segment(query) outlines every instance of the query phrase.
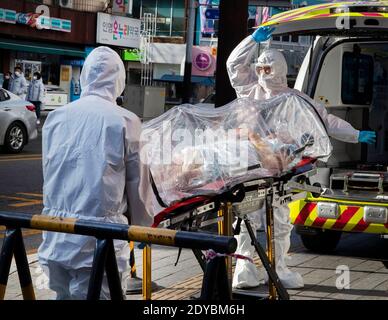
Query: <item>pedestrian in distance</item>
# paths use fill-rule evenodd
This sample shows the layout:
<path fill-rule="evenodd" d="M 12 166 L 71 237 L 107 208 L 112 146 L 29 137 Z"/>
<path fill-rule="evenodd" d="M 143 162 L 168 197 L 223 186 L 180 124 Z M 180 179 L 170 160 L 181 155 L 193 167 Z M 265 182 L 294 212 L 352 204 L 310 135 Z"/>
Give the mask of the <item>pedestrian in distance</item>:
<path fill-rule="evenodd" d="M 4 80 L 2 86 L 3 89 L 8 90 L 9 90 L 10 85 L 10 81 L 12 73 L 10 72 L 6 72 L 4 75 Z"/>
<path fill-rule="evenodd" d="M 41 75 L 38 71 L 33 74 L 33 78 L 28 88 L 27 97 L 26 95 L 26 100 L 30 101 L 35 106 L 35 110 L 37 118 L 37 123 L 39 126 L 40 122 L 40 116 L 42 103 L 44 102 L 45 88 L 42 79 Z"/>
<path fill-rule="evenodd" d="M 26 79 L 25 78 L 21 68 L 17 65 L 14 70 L 14 74 L 11 76 L 9 86 L 9 91 L 20 97 L 20 98 L 24 100 L 27 92 L 28 84 Z"/>

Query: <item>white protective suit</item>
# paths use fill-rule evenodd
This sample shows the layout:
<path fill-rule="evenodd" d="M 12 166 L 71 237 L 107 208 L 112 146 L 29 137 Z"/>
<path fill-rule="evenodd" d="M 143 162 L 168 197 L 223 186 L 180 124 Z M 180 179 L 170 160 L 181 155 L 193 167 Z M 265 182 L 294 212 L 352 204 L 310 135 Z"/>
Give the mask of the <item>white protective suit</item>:
<path fill-rule="evenodd" d="M 272 49 L 265 50 L 258 59 L 256 66 L 270 66 L 272 71 L 268 75 L 262 72 L 259 76 L 251 62 L 257 50 L 257 42 L 249 35 L 234 49 L 227 61 L 227 69 L 231 83 L 239 98 L 248 97 L 260 100 L 271 98 L 279 93 L 292 92 L 299 95 L 310 102 L 315 108 L 324 122 L 330 136 L 339 140 L 352 143 L 358 143 L 359 131 L 355 129 L 347 122 L 333 115 L 329 114 L 323 105 L 317 103 L 306 95 L 294 89 L 288 88 L 287 83 L 287 64 L 285 58 L 278 50 Z M 292 227 L 289 220 L 289 206 L 274 209 L 275 239 L 275 258 L 276 270 L 285 288 L 296 288 L 303 287 L 303 279 L 299 273 L 291 272 L 287 267 L 286 261 L 290 243 L 290 238 Z M 238 288 L 258 286 L 261 282 L 256 266 L 247 260 L 238 259 L 233 279 L 233 287 Z M 253 258 L 254 250 L 244 223 L 242 223 L 240 235 L 236 236 L 238 243 L 237 253 Z M 250 215 L 250 219 L 256 229 L 260 227 L 265 219 L 265 207 L 263 209 Z"/>
<path fill-rule="evenodd" d="M 43 128 L 43 144 L 44 208 L 42 214 L 57 217 L 73 218 L 104 222 L 129 224 L 125 215 L 128 208 L 131 213 L 131 224 L 150 226 L 153 220 L 149 212 L 152 191 L 149 184 L 148 169 L 141 164 L 139 158 L 139 142 L 142 123 L 136 115 L 116 105 L 115 100 L 125 88 L 125 69 L 119 55 L 108 47 L 98 47 L 92 51 L 85 61 L 81 75 L 82 94 L 80 99 L 55 110 L 49 114 Z M 57 299 L 85 299 L 87 292 L 96 241 L 94 237 L 52 232 L 43 232 L 43 241 L 39 248 L 39 260 L 50 279 L 49 286 L 57 292 Z M 129 258 L 130 254 L 128 242 L 119 240 L 114 241 L 118 267 L 124 284 L 126 274 L 129 270 Z M 109 290 L 104 280 L 101 297 L 109 298 Z"/>

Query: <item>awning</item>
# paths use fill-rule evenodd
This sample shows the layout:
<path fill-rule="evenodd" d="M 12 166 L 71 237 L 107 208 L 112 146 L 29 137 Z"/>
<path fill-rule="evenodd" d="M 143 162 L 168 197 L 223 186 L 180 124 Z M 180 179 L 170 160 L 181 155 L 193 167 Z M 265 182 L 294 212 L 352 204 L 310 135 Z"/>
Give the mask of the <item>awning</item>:
<path fill-rule="evenodd" d="M 191 78 L 191 82 L 194 83 L 198 83 L 204 85 L 208 85 L 208 86 L 216 84 L 215 83 L 214 78 L 210 77 L 192 76 Z M 183 76 L 177 75 L 169 75 L 165 74 L 167 75 L 163 75 L 161 79 L 155 79 L 155 81 L 175 82 L 183 82 L 184 78 Z"/>
<path fill-rule="evenodd" d="M 30 42 L 26 41 L 14 40 L 0 38 L 0 48 L 4 49 L 20 51 L 32 52 L 59 55 L 85 58 L 86 54 L 84 50 L 80 48 L 63 46 L 53 45 L 44 43 L 36 42 Z"/>

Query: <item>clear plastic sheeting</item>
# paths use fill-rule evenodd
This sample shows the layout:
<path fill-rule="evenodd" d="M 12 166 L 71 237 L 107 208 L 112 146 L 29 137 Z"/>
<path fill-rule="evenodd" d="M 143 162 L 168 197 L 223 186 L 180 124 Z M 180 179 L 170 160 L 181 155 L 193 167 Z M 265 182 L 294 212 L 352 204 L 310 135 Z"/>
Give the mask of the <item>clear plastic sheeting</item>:
<path fill-rule="evenodd" d="M 148 164 L 159 195 L 165 204 L 170 205 L 175 202 L 195 195 L 218 194 L 239 183 L 258 178 L 277 177 L 290 171 L 306 158 L 326 161 L 331 153 L 332 147 L 323 123 L 318 114 L 309 102 L 295 94 L 286 93 L 269 100 L 261 101 L 245 98 L 238 99 L 220 108 L 200 108 L 187 104 L 174 107 L 159 117 L 144 123 L 141 140 L 141 159 Z"/>

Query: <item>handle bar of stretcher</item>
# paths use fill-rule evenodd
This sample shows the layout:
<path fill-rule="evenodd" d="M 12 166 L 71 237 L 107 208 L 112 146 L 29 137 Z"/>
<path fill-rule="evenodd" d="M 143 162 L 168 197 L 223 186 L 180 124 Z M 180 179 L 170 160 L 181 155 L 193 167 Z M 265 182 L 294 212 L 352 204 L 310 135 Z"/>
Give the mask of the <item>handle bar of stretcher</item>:
<path fill-rule="evenodd" d="M 237 247 L 237 242 L 235 237 L 214 235 L 206 233 L 190 232 L 129 225 L 123 224 L 109 223 L 71 218 L 63 218 L 14 212 L 6 212 L 0 211 L 0 225 L 4 225 L 10 228 L 28 228 L 56 232 L 76 234 L 88 236 L 92 236 L 103 239 L 116 239 L 130 241 L 136 241 L 151 244 L 156 244 L 184 248 L 205 250 L 210 249 L 220 253 L 233 253 Z"/>

